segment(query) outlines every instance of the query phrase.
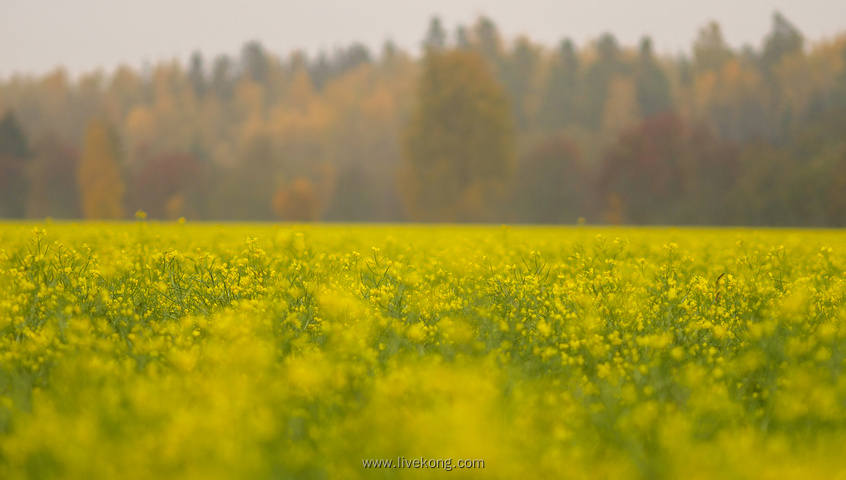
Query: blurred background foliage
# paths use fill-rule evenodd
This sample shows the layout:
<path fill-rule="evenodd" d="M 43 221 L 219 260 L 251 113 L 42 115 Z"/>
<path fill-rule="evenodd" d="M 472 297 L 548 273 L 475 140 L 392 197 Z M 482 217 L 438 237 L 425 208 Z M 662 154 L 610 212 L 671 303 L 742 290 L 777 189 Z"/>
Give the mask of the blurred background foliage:
<path fill-rule="evenodd" d="M 657 55 L 648 36 L 635 46 L 620 45 L 611 33 L 582 46 L 567 38 L 553 49 L 526 38 L 504 39 L 488 17 L 449 33 L 435 17 L 423 37 L 423 53 L 418 59 L 389 42 L 376 54 L 359 43 L 311 58 L 299 51 L 279 56 L 253 41 L 243 46 L 240 55 L 205 58 L 197 52 L 185 63 L 175 61 L 71 77 L 60 67 L 45 76 L 15 76 L 0 83 L 0 218 L 125 219 L 141 208 L 153 219 L 381 222 L 412 221 L 574 223 L 580 219 L 595 223 L 841 226 L 846 217 L 846 36 L 809 43 L 784 15 L 774 13 L 771 30 L 758 48 L 733 49 L 725 42 L 718 23 L 703 26 L 688 55 Z"/>

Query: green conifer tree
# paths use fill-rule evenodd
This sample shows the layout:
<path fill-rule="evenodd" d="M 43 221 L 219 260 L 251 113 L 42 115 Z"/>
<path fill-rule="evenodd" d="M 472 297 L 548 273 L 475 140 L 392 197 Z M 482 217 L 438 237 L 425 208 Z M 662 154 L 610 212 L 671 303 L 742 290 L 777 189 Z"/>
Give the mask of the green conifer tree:
<path fill-rule="evenodd" d="M 11 218 L 21 218 L 25 215 L 27 193 L 29 185 L 26 169 L 30 153 L 27 138 L 15 115 L 11 111 L 6 113 L 0 122 L 0 217 Z"/>

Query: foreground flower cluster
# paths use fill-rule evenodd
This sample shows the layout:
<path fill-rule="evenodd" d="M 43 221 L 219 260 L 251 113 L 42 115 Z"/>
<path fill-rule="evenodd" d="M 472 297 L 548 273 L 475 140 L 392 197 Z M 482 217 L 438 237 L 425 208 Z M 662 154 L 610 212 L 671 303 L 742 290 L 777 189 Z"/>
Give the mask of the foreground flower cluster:
<path fill-rule="evenodd" d="M 1 226 L 0 235 L 0 478 L 429 478 L 431 469 L 364 469 L 362 459 L 483 459 L 484 467 L 439 473 L 457 478 L 829 478 L 846 473 L 846 375 L 846 236 L 832 232 L 563 229 L 488 227 L 311 227 L 138 225 Z"/>

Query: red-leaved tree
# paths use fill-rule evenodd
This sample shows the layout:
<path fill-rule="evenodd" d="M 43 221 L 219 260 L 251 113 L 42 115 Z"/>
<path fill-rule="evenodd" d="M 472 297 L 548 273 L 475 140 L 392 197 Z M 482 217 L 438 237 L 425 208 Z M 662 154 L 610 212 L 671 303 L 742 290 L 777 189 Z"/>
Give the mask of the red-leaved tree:
<path fill-rule="evenodd" d="M 646 119 L 633 127 L 623 131 L 604 157 L 598 184 L 598 191 L 605 203 L 607 219 L 640 224 L 714 224 L 723 222 L 729 213 L 727 194 L 738 176 L 738 152 L 734 144 L 718 139 L 707 126 L 701 123 L 688 121 L 677 113 L 664 113 Z"/>

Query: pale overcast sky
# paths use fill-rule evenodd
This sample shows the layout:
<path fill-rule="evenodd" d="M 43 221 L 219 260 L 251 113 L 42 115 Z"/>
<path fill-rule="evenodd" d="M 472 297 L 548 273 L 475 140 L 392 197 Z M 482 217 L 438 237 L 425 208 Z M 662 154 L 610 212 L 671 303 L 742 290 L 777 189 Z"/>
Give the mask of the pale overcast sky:
<path fill-rule="evenodd" d="M 728 42 L 737 47 L 749 43 L 757 48 L 770 28 L 772 12 L 779 10 L 813 42 L 846 32 L 846 0 L 683 0 L 523 0 L 519 1 L 491 0 L 290 0 L 134 0 L 4 0 L 0 22 L 0 78 L 7 78 L 15 73 L 42 74 L 62 64 L 75 74 L 101 67 L 111 71 L 122 62 L 134 67 L 174 58 L 186 62 L 191 52 L 198 49 L 209 58 L 221 53 L 236 54 L 247 40 L 259 40 L 273 53 L 286 54 L 295 49 L 303 49 L 309 53 L 361 41 L 377 53 L 387 38 L 405 49 L 416 51 L 432 15 L 439 15 L 451 32 L 459 24 L 470 25 L 481 13 L 493 19 L 507 40 L 524 33 L 537 42 L 552 46 L 567 35 L 581 45 L 607 31 L 613 33 L 623 45 L 634 45 L 643 34 L 651 35 L 658 50 L 665 53 L 687 52 L 699 29 L 711 20 L 719 21 Z"/>

